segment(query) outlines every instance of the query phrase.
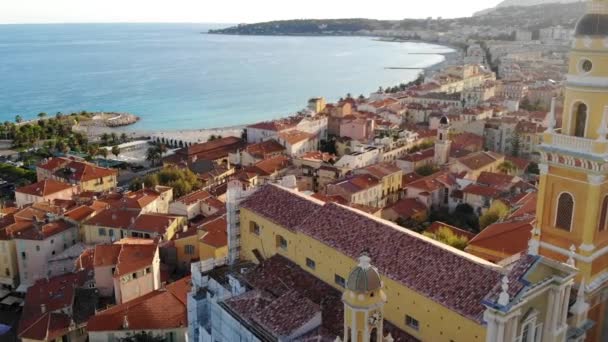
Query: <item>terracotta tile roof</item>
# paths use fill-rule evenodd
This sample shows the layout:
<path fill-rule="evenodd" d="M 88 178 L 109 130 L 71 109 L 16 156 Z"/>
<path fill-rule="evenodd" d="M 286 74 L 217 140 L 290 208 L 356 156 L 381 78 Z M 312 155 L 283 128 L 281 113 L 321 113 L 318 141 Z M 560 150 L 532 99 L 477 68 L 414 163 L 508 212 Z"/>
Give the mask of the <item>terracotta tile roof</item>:
<path fill-rule="evenodd" d="M 63 220 L 57 220 L 47 223 L 36 223 L 32 224 L 29 228 L 17 231 L 13 235 L 15 239 L 34 240 L 44 240 L 48 238 L 72 228 L 76 228 L 76 226 L 70 222 Z"/>
<path fill-rule="evenodd" d="M 65 217 L 78 222 L 81 222 L 88 218 L 94 214 L 95 214 L 95 210 L 89 206 L 83 205 L 78 207 L 77 207 L 69 211 L 64 214 Z"/>
<path fill-rule="evenodd" d="M 252 166 L 245 168 L 246 171 L 255 173 L 259 175 L 265 176 L 269 176 L 280 170 L 284 169 L 291 165 L 291 161 L 288 157 L 280 155 L 278 156 L 263 160 L 259 162 Z"/>
<path fill-rule="evenodd" d="M 360 169 L 366 172 L 379 179 L 389 176 L 402 171 L 402 170 L 395 165 L 390 163 L 381 163 L 377 164 L 373 164 L 362 169 Z"/>
<path fill-rule="evenodd" d="M 434 157 L 434 152 L 435 154 L 434 148 L 429 148 L 424 150 L 413 153 L 411 153 L 400 159 L 411 162 L 419 162 L 424 160 L 431 159 Z"/>
<path fill-rule="evenodd" d="M 332 160 L 336 160 L 337 156 L 333 154 L 328 153 L 319 151 L 310 151 L 312 152 L 307 152 L 303 154 L 298 157 L 300 159 L 312 160 L 319 161 L 328 162 Z"/>
<path fill-rule="evenodd" d="M 404 186 L 423 178 L 425 177 L 421 176 L 414 172 L 410 172 L 412 173 L 404 174 L 402 178 L 402 183 Z"/>
<path fill-rule="evenodd" d="M 115 265 L 118 263 L 118 257 L 122 248 L 122 245 L 113 244 L 109 245 L 104 244 L 100 244 L 95 246 L 94 250 L 94 254 L 93 263 L 94 267 L 101 267 Z"/>
<path fill-rule="evenodd" d="M 153 214 L 142 214 L 137 217 L 133 223 L 129 228 L 133 230 L 146 232 L 155 233 L 162 235 L 166 233 L 168 228 L 175 223 L 178 219 L 178 217 L 161 214 Z"/>
<path fill-rule="evenodd" d="M 100 200 L 104 202 L 113 207 L 118 208 L 143 209 L 151 203 L 155 201 L 160 198 L 160 193 L 152 189 L 145 188 L 135 191 L 121 194 L 117 193 L 112 193 L 101 197 Z"/>
<path fill-rule="evenodd" d="M 375 265 L 382 274 L 463 315 L 478 322 L 482 322 L 482 315 L 485 309 L 481 302 L 483 298 L 500 278 L 500 272 L 490 264 L 470 255 L 397 226 L 389 222 L 357 212 L 334 203 L 328 203 L 305 220 L 295 229 L 354 259 L 358 258 L 364 251 L 368 251 Z"/>
<path fill-rule="evenodd" d="M 227 156 L 228 151 L 236 150 L 238 147 L 242 148 L 244 145 L 241 139 L 237 137 L 230 136 L 206 142 L 192 145 L 177 151 L 176 154 L 185 154 L 189 156 L 211 153 L 216 152 L 226 153 Z"/>
<path fill-rule="evenodd" d="M 507 156 L 506 155 L 505 160 L 511 161 L 519 170 L 526 170 L 529 165 L 530 165 L 531 162 L 532 161 L 521 158 L 511 156 Z"/>
<path fill-rule="evenodd" d="M 491 224 L 469 241 L 469 245 L 491 250 L 509 255 L 514 255 L 518 253 L 526 251 L 533 227 L 534 218 L 520 220 L 512 220 Z M 489 260 L 495 262 L 500 260 Z"/>
<path fill-rule="evenodd" d="M 491 164 L 497 161 L 502 156 L 495 154 L 491 152 L 476 152 L 459 159 L 459 162 L 468 168 L 472 170 L 478 170 Z"/>
<path fill-rule="evenodd" d="M 278 132 L 294 128 L 300 122 L 302 118 L 298 117 L 292 117 L 271 121 L 261 122 L 247 126 L 247 128 L 251 128 L 265 130 L 276 131 Z"/>
<path fill-rule="evenodd" d="M 281 153 L 286 149 L 274 139 L 270 139 L 259 143 L 247 145 L 245 151 L 255 157 L 261 158 L 265 158 L 265 156 L 270 155 Z"/>
<path fill-rule="evenodd" d="M 99 312 L 88 320 L 87 327 L 87 331 L 111 331 L 132 330 L 130 331 L 185 328 L 188 322 L 187 318 L 186 295 L 190 288 L 190 277 L 177 281 L 176 283 L 167 285 L 166 289 L 154 291 L 127 302 L 120 304 Z M 123 326 L 126 320 L 128 327 Z"/>
<path fill-rule="evenodd" d="M 509 218 L 518 218 L 528 216 L 536 216 L 537 192 L 532 192 L 526 194 L 520 199 L 515 203 L 516 210 L 512 212 Z"/>
<path fill-rule="evenodd" d="M 501 173 L 485 172 L 485 171 L 480 173 L 480 174 L 476 181 L 478 184 L 505 190 L 509 189 L 514 183 L 515 176 L 513 176 Z"/>
<path fill-rule="evenodd" d="M 113 208 L 109 208 L 104 210 L 103 210 L 96 215 L 90 218 L 83 223 L 86 225 L 92 225 L 104 227 L 127 229 L 129 227 L 133 224 L 141 212 L 137 210 L 125 210 Z"/>
<path fill-rule="evenodd" d="M 365 174 L 360 174 L 358 175 L 354 175 L 344 179 L 336 181 L 334 184 L 330 184 L 327 189 L 328 193 L 332 191 L 331 188 L 334 187 L 340 188 L 344 193 L 352 194 L 368 189 L 375 186 L 381 182 L 377 178 L 371 175 Z"/>
<path fill-rule="evenodd" d="M 86 162 L 78 161 L 67 158 L 53 158 L 37 166 L 41 168 L 52 172 L 56 176 L 69 181 L 73 180 L 79 182 L 92 180 L 113 175 L 117 175 L 117 171 L 113 169 L 105 168 Z"/>
<path fill-rule="evenodd" d="M 247 272 L 244 276 L 254 289 L 244 294 L 226 301 L 227 305 L 242 315 L 248 323 L 259 326 L 273 334 L 284 334 L 307 322 L 313 314 L 320 311 L 322 320 L 320 327 L 299 339 L 303 341 L 332 341 L 343 332 L 343 319 L 344 315 L 340 292 L 302 269 L 297 265 L 280 255 L 274 255 Z M 390 330 L 396 341 L 403 342 L 417 341 L 415 338 L 396 328 L 389 322 L 385 320 L 385 334 Z"/>
<path fill-rule="evenodd" d="M 465 237 L 469 240 L 473 238 L 476 234 L 447 224 L 443 222 L 438 221 L 434 221 L 426 230 L 425 228 L 425 232 L 433 233 L 437 233 L 438 232 L 440 228 L 446 228 L 453 232 L 456 236 L 461 236 Z"/>
<path fill-rule="evenodd" d="M 501 196 L 502 192 L 501 190 L 493 187 L 483 186 L 475 184 L 471 184 L 467 186 L 461 191 L 466 194 L 471 194 L 486 197 L 494 198 L 498 198 Z"/>
<path fill-rule="evenodd" d="M 90 278 L 91 274 L 85 270 L 84 272 L 70 273 L 49 279 L 45 278 L 36 281 L 33 285 L 28 288 L 25 298 L 23 310 L 19 324 L 18 332 L 19 338 L 28 338 L 38 340 L 51 340 L 64 334 L 69 326 L 70 318 L 66 315 L 52 313 L 58 311 L 71 310 L 76 297 L 76 289 L 83 286 L 86 281 Z M 45 308 L 44 314 L 41 308 L 42 306 Z"/>
<path fill-rule="evenodd" d="M 409 218 L 417 214 L 422 213 L 427 211 L 427 207 L 421 202 L 414 198 L 406 198 L 400 200 L 385 210 L 391 210 L 395 212 L 399 217 L 404 218 Z"/>
<path fill-rule="evenodd" d="M 311 198 L 307 198 L 299 193 L 272 184 L 268 184 L 263 186 L 241 203 L 241 207 L 245 208 L 258 213 L 273 222 L 288 229 L 294 229 L 313 213 L 323 205 L 323 202 Z"/>
<path fill-rule="evenodd" d="M 200 228 L 205 231 L 200 241 L 208 245 L 218 248 L 223 247 L 227 245 L 227 222 L 225 216 L 221 216 L 213 220 L 203 223 Z"/>
<path fill-rule="evenodd" d="M 286 142 L 291 145 L 293 145 L 302 142 L 307 141 L 314 137 L 314 135 L 309 133 L 297 130 L 290 130 L 292 131 L 283 132 L 278 134 L 278 138 Z"/>
<path fill-rule="evenodd" d="M 334 202 L 339 203 L 345 205 L 349 204 L 348 203 L 345 199 L 340 196 L 336 195 L 328 195 L 320 193 L 316 193 L 312 195 L 312 197 L 320 201 L 325 202 Z"/>
<path fill-rule="evenodd" d="M 183 196 L 176 200 L 174 201 L 179 202 L 180 202 L 186 205 L 189 205 L 197 203 L 202 200 L 211 196 L 207 191 L 203 190 L 199 190 L 192 192 Z"/>
<path fill-rule="evenodd" d="M 35 183 L 22 187 L 16 189 L 15 192 L 27 194 L 40 197 L 45 197 L 74 187 L 65 183 L 50 179 L 47 179 L 42 181 Z"/>
<path fill-rule="evenodd" d="M 136 245 L 130 244 L 122 244 L 121 247 L 122 247 L 118 257 L 114 277 L 119 277 L 129 273 L 137 271 L 153 264 L 153 260 L 158 250 L 158 246 L 155 244 L 140 244 Z"/>
<path fill-rule="evenodd" d="M 439 179 L 439 173 L 434 174 L 412 182 L 407 185 L 407 188 L 414 188 L 429 192 L 432 192 L 440 189 L 446 187 L 446 184 Z"/>

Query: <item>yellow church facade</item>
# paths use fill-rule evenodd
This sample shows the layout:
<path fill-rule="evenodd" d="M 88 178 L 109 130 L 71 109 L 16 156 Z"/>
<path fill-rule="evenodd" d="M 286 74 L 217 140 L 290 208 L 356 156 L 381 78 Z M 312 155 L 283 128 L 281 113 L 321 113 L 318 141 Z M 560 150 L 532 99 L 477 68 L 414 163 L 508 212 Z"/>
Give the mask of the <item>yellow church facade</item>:
<path fill-rule="evenodd" d="M 561 130 L 552 126 L 543 135 L 543 141 L 539 149 L 541 153 L 541 171 L 537 209 L 537 225 L 534 232 L 535 245 L 540 254 L 559 261 L 568 261 L 578 269 L 577 283 L 589 308 L 588 318 L 594 324 L 587 334 L 587 341 L 608 341 L 607 309 L 608 291 L 608 74 L 608 0 L 589 1 L 587 13 L 578 22 L 572 47 L 565 90 L 564 110 Z"/>

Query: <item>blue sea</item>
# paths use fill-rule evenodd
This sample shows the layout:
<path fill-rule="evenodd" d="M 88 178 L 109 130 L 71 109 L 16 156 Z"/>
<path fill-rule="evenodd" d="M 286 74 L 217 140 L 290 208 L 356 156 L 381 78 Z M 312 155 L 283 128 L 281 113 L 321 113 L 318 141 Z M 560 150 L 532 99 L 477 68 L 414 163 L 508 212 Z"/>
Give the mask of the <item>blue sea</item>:
<path fill-rule="evenodd" d="M 38 112 L 107 111 L 131 112 L 143 118 L 132 129 L 154 130 L 224 127 L 286 116 L 305 107 L 308 97 L 324 96 L 332 102 L 347 94 L 368 94 L 381 86 L 389 86 L 415 79 L 419 70 L 390 70 L 385 67 L 425 67 L 441 62 L 449 48 L 422 43 L 404 43 L 384 42 L 364 37 L 289 37 L 209 35 L 207 29 L 218 27 L 204 24 L 55 24 L 50 25 L 0 25 L 0 121 L 11 120 L 18 114 L 26 118 L 34 118 Z"/>

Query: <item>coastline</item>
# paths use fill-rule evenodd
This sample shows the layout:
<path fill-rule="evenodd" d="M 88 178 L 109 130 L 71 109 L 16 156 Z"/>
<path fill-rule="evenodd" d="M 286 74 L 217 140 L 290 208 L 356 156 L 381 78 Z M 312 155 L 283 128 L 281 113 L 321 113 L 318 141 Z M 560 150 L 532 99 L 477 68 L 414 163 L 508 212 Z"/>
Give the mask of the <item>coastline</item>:
<path fill-rule="evenodd" d="M 219 127 L 188 129 L 166 130 L 140 130 L 134 129 L 132 130 L 127 126 L 116 128 L 105 127 L 98 135 L 105 133 L 118 132 L 125 133 L 132 138 L 137 138 L 148 137 L 152 139 L 159 138 L 195 143 L 206 142 L 212 135 L 225 137 L 230 136 L 240 137 L 246 126 L 253 123 L 245 123 L 238 125 Z M 452 46 L 439 44 L 434 42 L 395 40 L 386 40 L 376 37 L 376 40 L 388 42 L 407 42 L 426 43 L 450 48 L 453 51 L 445 52 L 427 53 L 430 54 L 444 56 L 444 60 L 438 63 L 425 67 L 419 68 L 421 74 L 426 75 L 435 72 L 448 66 L 456 64 L 460 62 L 462 58 L 462 52 L 460 48 Z M 283 116 L 284 118 L 294 114 L 292 114 Z"/>

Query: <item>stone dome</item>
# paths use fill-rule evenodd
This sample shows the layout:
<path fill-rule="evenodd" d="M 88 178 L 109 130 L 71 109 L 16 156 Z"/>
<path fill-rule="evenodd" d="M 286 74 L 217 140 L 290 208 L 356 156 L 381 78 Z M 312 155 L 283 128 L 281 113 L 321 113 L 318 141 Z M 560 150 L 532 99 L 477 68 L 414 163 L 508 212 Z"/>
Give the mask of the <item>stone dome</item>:
<path fill-rule="evenodd" d="M 366 255 L 364 255 L 359 258 L 359 265 L 353 269 L 349 275 L 346 286 L 349 290 L 356 292 L 369 292 L 377 290 L 382 287 L 380 276 L 376 268 L 372 267 L 370 263 L 371 259 Z"/>
<path fill-rule="evenodd" d="M 442 116 L 439 122 L 442 125 L 447 125 L 449 124 L 449 120 L 446 116 Z"/>
<path fill-rule="evenodd" d="M 578 22 L 576 26 L 575 32 L 575 36 L 608 36 L 608 14 L 594 13 L 588 13 L 581 18 Z"/>

